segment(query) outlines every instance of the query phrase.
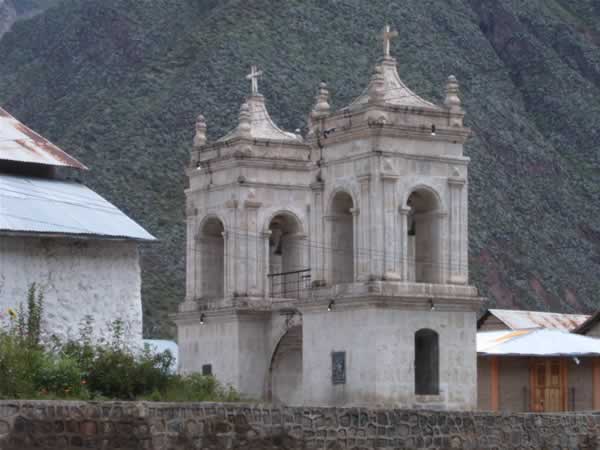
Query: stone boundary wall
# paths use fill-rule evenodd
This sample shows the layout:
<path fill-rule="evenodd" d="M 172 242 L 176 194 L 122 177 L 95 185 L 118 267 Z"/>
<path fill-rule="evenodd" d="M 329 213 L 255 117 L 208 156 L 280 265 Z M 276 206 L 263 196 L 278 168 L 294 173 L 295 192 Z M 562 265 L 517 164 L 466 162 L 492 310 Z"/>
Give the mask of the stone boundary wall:
<path fill-rule="evenodd" d="M 0 401 L 0 450 L 60 449 L 151 450 L 235 449 L 254 450 L 354 449 L 358 450 L 391 449 L 561 449 L 600 450 L 600 413 L 556 414 L 503 414 L 476 412 L 445 412 L 348 408 L 278 408 L 264 405 L 199 403 L 175 404 L 137 402 Z"/>

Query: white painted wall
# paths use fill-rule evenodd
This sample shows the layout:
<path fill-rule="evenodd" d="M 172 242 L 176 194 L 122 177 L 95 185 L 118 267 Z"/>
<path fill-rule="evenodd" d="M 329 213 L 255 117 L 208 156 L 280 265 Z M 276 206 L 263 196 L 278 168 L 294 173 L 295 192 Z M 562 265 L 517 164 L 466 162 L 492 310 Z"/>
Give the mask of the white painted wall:
<path fill-rule="evenodd" d="M 141 346 L 142 330 L 141 277 L 137 244 L 130 241 L 90 240 L 4 236 L 0 236 L 0 311 L 4 313 L 10 307 L 17 308 L 21 302 L 26 303 L 28 289 L 34 281 L 44 291 L 44 327 L 47 332 L 62 338 L 79 336 L 79 323 L 88 315 L 94 317 L 94 338 L 108 338 L 110 334 L 107 325 L 117 318 L 125 322 L 127 333 L 127 340 L 131 345 Z"/>
<path fill-rule="evenodd" d="M 476 409 L 476 381 L 475 312 L 450 312 L 414 311 L 366 306 L 362 308 L 335 309 L 331 311 L 305 311 L 303 315 L 304 336 L 303 363 L 305 405 L 312 406 L 371 405 L 410 408 L 435 408 L 459 410 Z M 423 328 L 430 328 L 439 334 L 440 396 L 416 396 L 414 382 L 414 333 Z M 331 352 L 346 351 L 347 383 L 340 385 L 331 385 Z"/>
<path fill-rule="evenodd" d="M 220 317 L 218 318 L 206 318 L 202 326 L 197 322 L 179 324 L 177 339 L 180 351 L 180 357 L 179 364 L 181 373 L 202 373 L 202 366 L 208 364 L 212 365 L 212 373 L 222 384 L 235 386 L 239 390 L 239 356 L 238 323 L 233 317 Z"/>
<path fill-rule="evenodd" d="M 244 396 L 251 399 L 263 399 L 266 388 L 269 358 L 267 331 L 270 325 L 269 315 L 240 315 L 233 313 L 214 316 L 207 312 L 201 325 L 198 320 L 191 319 L 183 323 L 178 323 L 177 339 L 180 351 L 179 366 L 180 373 L 202 373 L 202 365 L 211 364 L 212 373 L 222 384 L 233 387 Z"/>

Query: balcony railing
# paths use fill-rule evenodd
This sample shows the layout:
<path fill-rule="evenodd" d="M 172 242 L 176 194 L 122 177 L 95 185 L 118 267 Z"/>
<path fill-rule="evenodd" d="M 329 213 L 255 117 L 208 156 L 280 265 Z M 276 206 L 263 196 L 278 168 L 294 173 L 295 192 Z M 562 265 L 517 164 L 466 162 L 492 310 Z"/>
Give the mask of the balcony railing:
<path fill-rule="evenodd" d="M 271 298 L 297 298 L 301 296 L 303 292 L 311 287 L 311 269 L 303 269 L 301 270 L 269 274 L 268 276 L 270 289 L 269 293 Z"/>

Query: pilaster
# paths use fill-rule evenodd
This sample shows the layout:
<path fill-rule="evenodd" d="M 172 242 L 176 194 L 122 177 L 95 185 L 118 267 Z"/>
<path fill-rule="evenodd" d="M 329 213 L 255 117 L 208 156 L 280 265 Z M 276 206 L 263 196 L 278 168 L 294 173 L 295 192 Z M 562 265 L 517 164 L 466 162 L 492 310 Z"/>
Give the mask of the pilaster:
<path fill-rule="evenodd" d="M 353 218 L 353 267 L 354 271 L 353 278 L 354 281 L 358 280 L 359 275 L 360 253 L 360 228 L 359 224 L 360 216 L 360 208 L 352 208 L 351 211 Z"/>
<path fill-rule="evenodd" d="M 196 215 L 186 214 L 186 292 L 185 301 L 191 301 L 194 299 L 199 297 L 196 276 L 199 272 L 199 259 L 197 256 L 196 231 Z"/>
<path fill-rule="evenodd" d="M 261 244 L 261 240 L 258 228 L 258 211 L 262 204 L 259 202 L 246 200 L 244 203 L 245 216 L 244 233 L 245 242 L 241 244 L 245 253 L 244 257 L 245 263 L 243 269 L 243 277 L 245 284 L 243 291 L 251 296 L 262 296 L 262 278 L 260 269 L 259 258 L 262 252 Z"/>
<path fill-rule="evenodd" d="M 385 202 L 384 187 L 385 181 L 377 173 L 371 184 L 370 200 L 370 214 L 372 218 L 369 229 L 370 233 L 372 249 L 372 254 L 371 256 L 372 262 L 371 279 L 384 280 L 385 252 L 386 243 L 385 238 Z"/>
<path fill-rule="evenodd" d="M 330 284 L 334 282 L 335 277 L 333 275 L 333 252 L 334 244 L 331 240 L 332 233 L 333 227 L 333 223 L 336 218 L 332 215 L 323 215 L 324 232 L 324 236 L 325 236 L 323 248 L 324 252 L 323 256 L 324 268 L 323 280 L 325 280 L 326 284 Z"/>
<path fill-rule="evenodd" d="M 460 178 L 449 178 L 448 181 L 450 202 L 449 211 L 449 282 L 453 284 L 463 284 L 467 283 L 467 276 L 465 271 L 466 263 L 466 255 L 464 250 L 466 239 L 466 231 L 463 225 L 465 213 L 463 210 L 463 201 L 462 196 L 465 180 Z"/>
<path fill-rule="evenodd" d="M 371 202 L 370 200 L 371 178 L 370 174 L 357 177 L 360 184 L 360 203 L 363 213 L 359 215 L 358 237 L 357 241 L 358 245 L 354 250 L 358 255 L 359 266 L 357 273 L 357 280 L 365 281 L 369 279 L 371 274 L 374 273 L 374 264 L 371 227 Z"/>
<path fill-rule="evenodd" d="M 398 243 L 399 239 L 398 220 L 396 209 L 397 202 L 396 199 L 396 188 L 398 177 L 397 175 L 382 174 L 381 178 L 383 182 L 383 207 L 384 211 L 383 232 L 383 248 L 384 278 L 388 280 L 397 280 L 401 278 L 399 272 L 399 266 Z"/>
<path fill-rule="evenodd" d="M 268 231 L 260 233 L 261 245 L 261 256 L 259 264 L 259 268 L 260 276 L 264 297 L 267 298 L 270 296 L 270 284 L 268 275 L 269 273 L 269 254 L 270 250 L 269 243 L 272 233 L 269 229 Z"/>
<path fill-rule="evenodd" d="M 398 212 L 399 230 L 399 237 L 398 241 L 399 245 L 399 264 L 400 262 L 399 272 L 401 281 L 408 281 L 408 267 L 409 263 L 408 254 L 408 216 L 410 212 L 410 208 L 403 208 L 401 207 Z"/>
<path fill-rule="evenodd" d="M 309 216 L 311 244 L 310 259 L 310 266 L 312 270 L 311 278 L 313 283 L 317 285 L 322 283 L 326 278 L 325 273 L 325 263 L 326 247 L 324 244 L 324 235 L 325 225 L 323 211 L 323 198 L 324 184 L 320 182 L 311 183 L 313 201 Z"/>

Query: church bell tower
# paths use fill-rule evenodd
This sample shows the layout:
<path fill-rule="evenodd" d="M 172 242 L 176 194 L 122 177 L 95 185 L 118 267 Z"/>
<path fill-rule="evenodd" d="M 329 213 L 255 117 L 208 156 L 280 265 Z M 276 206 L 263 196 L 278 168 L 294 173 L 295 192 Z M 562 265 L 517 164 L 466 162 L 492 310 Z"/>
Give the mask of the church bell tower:
<path fill-rule="evenodd" d="M 450 75 L 446 83 L 444 105 L 436 105 L 416 95 L 401 80 L 389 45 L 396 32 L 383 28 L 383 53 L 364 92 L 346 107 L 332 111 L 327 84 L 320 83 L 305 136 L 284 131 L 273 123 L 257 85 L 261 72 L 251 67 L 251 93 L 241 105 L 237 127 L 214 143 L 207 143 L 205 117 L 198 117 L 186 191 L 187 243 L 186 297 L 176 317 L 182 372 L 208 372 L 250 397 L 284 404 L 331 406 L 358 405 L 453 409 L 473 409 L 476 405 L 476 312 L 481 302 L 476 289 L 468 284 L 468 158 L 463 155 L 463 146 L 471 132 L 464 126 L 458 81 Z"/>

